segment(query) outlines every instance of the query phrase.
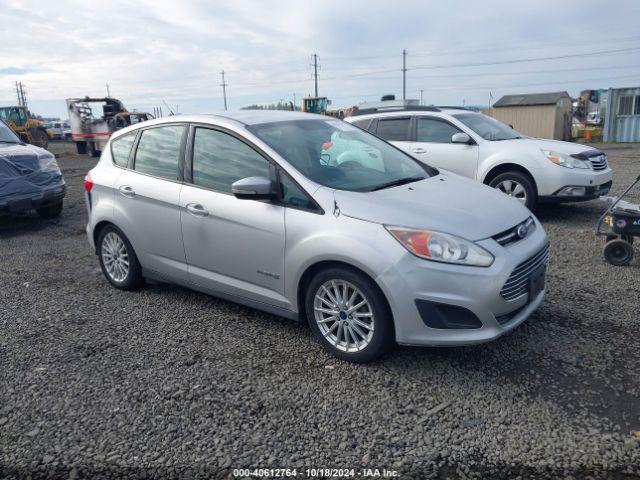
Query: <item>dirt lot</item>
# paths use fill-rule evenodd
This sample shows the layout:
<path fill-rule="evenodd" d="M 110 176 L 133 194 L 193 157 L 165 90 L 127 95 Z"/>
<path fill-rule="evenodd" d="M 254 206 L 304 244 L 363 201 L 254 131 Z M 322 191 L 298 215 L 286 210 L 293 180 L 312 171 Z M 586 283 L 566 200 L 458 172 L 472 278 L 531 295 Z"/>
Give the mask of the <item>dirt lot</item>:
<path fill-rule="evenodd" d="M 604 207 L 600 202 L 546 207 L 537 212 L 552 241 L 549 294 L 540 309 L 521 328 L 490 344 L 464 348 L 399 348 L 374 365 L 358 366 L 337 361 L 322 351 L 305 326 L 173 286 L 148 286 L 136 294 L 118 291 L 108 286 L 86 241 L 82 180 L 95 161 L 69 154 L 66 145 L 55 145 L 70 190 L 60 220 L 40 220 L 34 213 L 0 222 L 0 477 L 100 478 L 104 477 L 167 478 L 230 478 L 234 467 L 298 468 L 298 477 L 306 478 L 305 467 L 382 468 L 398 470 L 402 478 L 571 477 L 636 478 L 640 473 L 640 440 L 632 432 L 640 429 L 640 250 L 631 267 L 617 268 L 605 264 L 601 255 L 602 242 L 592 235 L 595 222 Z M 640 146 L 605 146 L 615 173 L 615 192 L 640 174 Z"/>

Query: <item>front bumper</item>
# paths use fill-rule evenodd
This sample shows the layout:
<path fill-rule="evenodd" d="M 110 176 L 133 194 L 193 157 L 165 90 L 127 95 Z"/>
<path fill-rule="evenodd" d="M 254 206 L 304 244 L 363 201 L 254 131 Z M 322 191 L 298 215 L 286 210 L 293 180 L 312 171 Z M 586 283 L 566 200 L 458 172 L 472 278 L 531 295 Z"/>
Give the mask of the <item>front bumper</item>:
<path fill-rule="evenodd" d="M 0 215 L 9 215 L 16 214 L 47 206 L 62 201 L 66 193 L 66 185 L 63 180 L 63 183 L 41 190 L 40 192 L 27 195 L 14 196 L 0 201 Z"/>
<path fill-rule="evenodd" d="M 516 267 L 542 250 L 549 242 L 541 225 L 536 220 L 536 228 L 527 238 L 503 247 L 492 239 L 476 242 L 491 252 L 496 257 L 493 265 L 487 268 L 458 266 L 426 261 L 407 253 L 392 267 L 377 278 L 389 301 L 394 317 L 397 342 L 405 345 L 442 346 L 467 345 L 491 341 L 521 324 L 543 301 L 545 290 L 541 289 L 532 299 L 526 294 L 510 302 L 501 297 L 501 290 Z M 427 325 L 418 307 L 421 302 L 455 307 L 466 310 L 478 319 L 480 326 L 460 328 L 433 328 Z"/>
<path fill-rule="evenodd" d="M 553 165 L 551 165 L 543 169 L 537 170 L 536 181 L 538 188 L 538 197 L 540 202 L 548 202 L 552 203 L 586 201 L 594 199 L 602 195 L 606 195 L 612 186 L 613 173 L 610 168 L 601 171 L 570 169 Z M 571 187 L 584 188 L 584 193 L 577 195 L 571 194 L 569 191 Z"/>

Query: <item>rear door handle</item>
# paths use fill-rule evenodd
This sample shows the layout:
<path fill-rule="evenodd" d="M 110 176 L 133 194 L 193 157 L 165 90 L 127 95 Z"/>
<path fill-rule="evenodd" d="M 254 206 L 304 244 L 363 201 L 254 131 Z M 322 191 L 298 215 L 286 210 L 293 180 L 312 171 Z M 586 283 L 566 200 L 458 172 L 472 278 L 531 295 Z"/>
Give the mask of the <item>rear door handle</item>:
<path fill-rule="evenodd" d="M 426 154 L 429 152 L 424 148 L 417 147 L 419 148 L 413 148 L 413 153 L 418 154 Z"/>
<path fill-rule="evenodd" d="M 132 187 L 128 186 L 119 186 L 119 191 L 122 195 L 126 197 L 131 198 L 135 196 L 135 192 Z"/>
<path fill-rule="evenodd" d="M 209 213 L 202 205 L 193 203 L 191 203 L 186 205 L 186 208 L 189 213 L 195 216 L 201 217 L 205 217 L 209 215 Z"/>

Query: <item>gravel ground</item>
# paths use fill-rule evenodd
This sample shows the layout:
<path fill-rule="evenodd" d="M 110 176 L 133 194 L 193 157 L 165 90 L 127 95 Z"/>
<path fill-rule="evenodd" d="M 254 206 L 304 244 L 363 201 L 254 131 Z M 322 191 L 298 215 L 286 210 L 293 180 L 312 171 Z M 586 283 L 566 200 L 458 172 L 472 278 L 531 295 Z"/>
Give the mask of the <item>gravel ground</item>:
<path fill-rule="evenodd" d="M 537 212 L 553 243 L 549 290 L 544 304 L 523 326 L 491 344 L 461 348 L 399 348 L 374 365 L 358 366 L 341 362 L 325 354 L 303 325 L 180 288 L 168 286 L 148 286 L 138 293 L 119 292 L 107 284 L 85 239 L 82 178 L 95 161 L 67 153 L 65 145 L 56 145 L 69 189 L 64 212 L 59 220 L 40 220 L 35 213 L 0 222 L 0 476 L 11 478 L 231 478 L 233 467 L 296 468 L 303 479 L 304 467 L 393 468 L 404 478 L 548 478 L 637 478 L 640 470 L 640 418 L 639 259 L 626 269 L 605 265 L 601 255 L 602 242 L 593 236 L 594 224 L 604 206 L 598 202 L 545 208 Z M 616 191 L 640 173 L 640 147 L 606 146 L 615 174 Z"/>

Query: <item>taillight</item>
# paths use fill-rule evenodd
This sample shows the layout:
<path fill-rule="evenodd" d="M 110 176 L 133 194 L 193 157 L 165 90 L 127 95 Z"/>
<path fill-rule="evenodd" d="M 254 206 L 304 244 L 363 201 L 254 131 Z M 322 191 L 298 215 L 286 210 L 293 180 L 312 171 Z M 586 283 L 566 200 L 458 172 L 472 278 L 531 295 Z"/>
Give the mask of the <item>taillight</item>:
<path fill-rule="evenodd" d="M 90 192 L 94 184 L 89 173 L 88 172 L 84 179 L 85 181 L 84 186 L 86 191 L 89 192 Z"/>

